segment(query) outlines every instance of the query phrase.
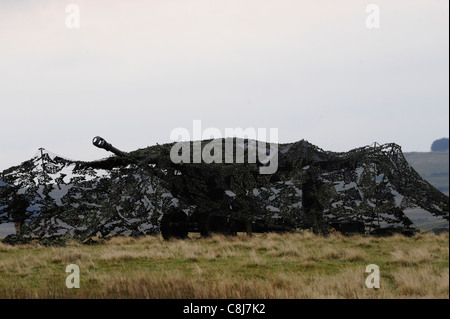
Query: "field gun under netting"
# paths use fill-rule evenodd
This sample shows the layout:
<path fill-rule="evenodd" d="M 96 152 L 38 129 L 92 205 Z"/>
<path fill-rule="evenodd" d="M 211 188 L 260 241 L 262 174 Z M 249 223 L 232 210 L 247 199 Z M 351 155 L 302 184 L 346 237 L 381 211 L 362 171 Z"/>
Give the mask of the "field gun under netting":
<path fill-rule="evenodd" d="M 377 145 L 356 149 L 346 153 L 338 153 L 326 152 L 305 141 L 292 144 L 282 145 L 278 152 L 279 167 L 277 173 L 270 176 L 261 176 L 256 173 L 258 164 L 239 167 L 237 163 L 230 167 L 202 163 L 176 165 L 167 158 L 169 151 L 162 149 L 159 156 L 138 157 L 132 154 L 128 159 L 132 158 L 141 165 L 160 163 L 168 164 L 164 168 L 172 167 L 173 171 L 170 188 L 174 193 L 183 197 L 191 204 L 203 209 L 187 214 L 180 209 L 173 208 L 162 217 L 160 227 L 164 237 L 185 237 L 189 231 L 195 231 L 205 234 L 212 232 L 231 234 L 244 231 L 285 231 L 297 228 L 312 228 L 315 232 L 324 233 L 331 229 L 347 234 L 371 232 L 382 234 L 382 223 L 392 233 L 412 234 L 416 231 L 403 211 L 408 205 L 407 201 L 403 202 L 405 195 L 415 200 L 416 204 L 428 207 L 432 214 L 441 216 L 448 220 L 448 198 L 422 179 L 405 160 L 399 146 L 395 144 Z M 295 198 L 282 200 L 270 199 L 277 193 L 277 189 L 268 190 L 267 184 L 279 186 L 278 192 L 287 191 Z M 248 192 L 243 192 L 242 183 L 237 189 L 241 192 L 235 192 L 231 180 L 239 178 L 243 173 Z M 93 144 L 124 158 L 124 152 L 97 145 Z M 296 170 L 300 171 L 296 179 L 286 182 L 286 177 Z M 200 193 L 195 181 L 206 183 L 206 188 Z M 248 145 L 249 140 L 241 140 L 242 145 Z M 235 139 L 232 143 L 236 145 L 240 142 Z M 250 212 L 260 211 L 254 215 Z"/>
<path fill-rule="evenodd" d="M 24 195 L 30 203 L 26 216 L 22 232 L 31 236 L 43 236 L 65 234 L 84 237 L 103 236 L 126 233 L 136 236 L 161 232 L 165 239 L 173 237 L 184 238 L 189 232 L 234 234 L 240 232 L 290 231 L 300 229 L 309 229 L 320 234 L 338 231 L 347 234 L 359 233 L 388 234 L 396 233 L 412 234 L 417 230 L 404 212 L 409 208 L 419 207 L 444 220 L 449 221 L 449 198 L 420 177 L 405 159 L 399 145 L 391 144 L 366 146 L 345 152 L 327 152 L 306 141 L 276 145 L 238 138 L 185 142 L 180 149 L 189 151 L 182 161 L 173 160 L 173 150 L 177 143 L 157 145 L 129 152 L 121 151 L 97 135 L 92 141 L 95 146 L 112 153 L 111 157 L 94 161 L 73 161 L 43 150 L 32 159 L 2 172 L 0 176 L 0 224 L 13 221 L 8 209 L 14 192 Z M 230 157 L 236 159 L 240 151 L 249 160 L 251 154 L 258 154 L 255 161 L 193 161 L 196 150 L 226 151 L 226 145 L 232 145 Z M 277 159 L 277 170 L 271 174 L 262 174 L 260 169 L 274 163 Z M 264 159 L 259 154 L 271 155 Z"/>

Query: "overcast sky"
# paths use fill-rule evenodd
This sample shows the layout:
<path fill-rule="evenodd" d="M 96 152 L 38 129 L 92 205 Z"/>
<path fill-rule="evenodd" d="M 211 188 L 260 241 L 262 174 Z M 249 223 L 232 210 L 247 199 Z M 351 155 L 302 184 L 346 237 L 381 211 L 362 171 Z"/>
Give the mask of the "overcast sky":
<path fill-rule="evenodd" d="M 326 150 L 343 151 L 377 142 L 381 143 L 394 142 L 402 146 L 404 151 L 428 151 L 433 140 L 448 136 L 449 128 L 449 5 L 447 0 L 320 0 L 162 0 L 142 1 L 70 0 L 0 0 L 0 171 L 30 158 L 42 147 L 71 159 L 92 160 L 107 156 L 106 152 L 91 145 L 92 137 L 100 135 L 120 149 L 128 151 L 170 141 L 170 132 L 180 126 L 192 131 L 193 120 L 202 120 L 202 128 L 215 127 L 225 133 L 225 128 L 277 128 L 280 143 L 304 139 Z M 366 12 L 367 4 L 376 4 L 379 9 L 379 28 L 368 28 L 367 21 L 373 11 Z M 73 22 L 74 11 L 66 12 L 69 3 L 79 7 L 80 28 L 68 28 L 65 21 Z"/>

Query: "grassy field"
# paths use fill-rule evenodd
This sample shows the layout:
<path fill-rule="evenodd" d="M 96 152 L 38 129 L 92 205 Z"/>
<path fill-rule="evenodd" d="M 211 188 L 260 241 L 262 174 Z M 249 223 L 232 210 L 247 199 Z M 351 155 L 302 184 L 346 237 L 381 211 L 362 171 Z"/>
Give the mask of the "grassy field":
<path fill-rule="evenodd" d="M 192 238 L 185 240 L 164 241 L 160 236 L 151 236 L 139 239 L 119 237 L 91 246 L 70 243 L 64 247 L 45 247 L 33 244 L 20 246 L 11 246 L 0 243 L 0 298 L 274 298 L 449 298 L 449 235 L 421 235 L 410 238 L 398 236 L 384 238 L 366 237 L 345 237 L 338 235 L 327 237 L 318 237 L 310 233 L 298 234 L 266 234 L 249 237 L 242 235 L 235 237 L 213 236 L 209 238 Z M 70 264 L 77 264 L 80 269 L 80 289 L 67 289 L 65 267 Z M 368 264 L 376 264 L 380 270 L 380 289 L 370 289 L 364 284 L 368 275 L 365 271 Z"/>

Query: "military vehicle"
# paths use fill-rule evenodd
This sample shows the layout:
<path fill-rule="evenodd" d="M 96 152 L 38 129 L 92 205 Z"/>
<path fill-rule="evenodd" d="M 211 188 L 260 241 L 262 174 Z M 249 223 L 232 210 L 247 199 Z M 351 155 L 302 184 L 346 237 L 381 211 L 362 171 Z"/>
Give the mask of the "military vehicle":
<path fill-rule="evenodd" d="M 225 213 L 212 212 L 195 210 L 189 215 L 179 208 L 171 207 L 162 217 L 160 223 L 160 228 L 162 236 L 166 239 L 175 238 L 186 238 L 189 232 L 198 232 L 203 236 L 207 236 L 212 233 L 217 233 L 229 235 L 233 235 L 239 232 L 246 232 L 249 234 L 255 232 L 287 231 L 295 229 L 295 225 L 286 221 L 276 219 L 271 222 L 261 218 L 245 219 L 247 218 L 238 218 L 231 212 L 239 210 L 239 205 L 231 201 L 228 213 L 222 209 Z M 173 165 L 169 164 L 166 168 L 170 167 L 178 172 L 176 179 L 183 179 L 184 174 L 189 174 L 188 178 L 199 179 L 208 178 L 208 195 L 212 201 L 218 201 L 223 200 L 223 194 L 226 193 L 226 187 L 220 187 L 218 182 L 214 180 L 219 176 L 219 172 L 215 172 L 213 167 L 211 172 L 200 169 L 192 171 L 186 165 Z M 139 166 L 160 163 L 162 158 L 142 158 L 133 154 L 126 154 L 113 146 L 102 138 L 98 136 L 93 139 L 93 145 L 106 150 L 116 155 L 118 159 L 122 159 L 124 163 L 132 163 L 137 162 Z M 176 185 L 179 181 L 175 181 L 171 186 L 172 191 L 176 187 L 183 189 L 185 198 L 193 204 L 197 204 L 202 200 L 201 196 L 196 196 L 197 192 L 194 191 L 189 193 L 189 183 L 181 182 L 181 186 Z M 166 158 L 165 163 L 171 163 Z M 181 190 L 175 190 L 176 193 Z"/>
<path fill-rule="evenodd" d="M 415 233 L 414 226 L 403 211 L 410 207 L 421 207 L 434 216 L 449 220 L 449 198 L 420 177 L 404 158 L 400 146 L 392 144 L 366 146 L 345 152 L 327 152 L 304 140 L 285 144 L 272 144 L 237 138 L 208 140 L 200 141 L 201 149 L 215 145 L 225 153 L 227 143 L 231 143 L 233 155 L 239 151 L 248 157 L 251 152 L 258 155 L 257 160 L 235 163 L 197 162 L 173 162 L 171 152 L 176 143 L 157 145 L 129 152 L 119 150 L 100 137 L 95 137 L 92 144 L 112 153 L 110 157 L 90 162 L 67 159 L 42 149 L 32 159 L 1 172 L 0 181 L 0 223 L 12 222 L 7 208 L 13 197 L 12 189 L 24 195 L 30 203 L 22 232 L 31 236 L 71 235 L 85 238 L 127 233 L 136 236 L 161 232 L 164 238 L 185 238 L 189 232 L 228 234 L 309 229 L 318 234 L 328 234 L 331 229 L 345 234 L 362 233 L 382 233 L 393 227 L 402 234 Z M 260 174 L 260 168 L 271 164 L 273 158 L 261 161 L 259 154 L 268 154 L 276 149 L 277 169 L 274 174 Z M 192 154 L 196 142 L 186 143 Z"/>

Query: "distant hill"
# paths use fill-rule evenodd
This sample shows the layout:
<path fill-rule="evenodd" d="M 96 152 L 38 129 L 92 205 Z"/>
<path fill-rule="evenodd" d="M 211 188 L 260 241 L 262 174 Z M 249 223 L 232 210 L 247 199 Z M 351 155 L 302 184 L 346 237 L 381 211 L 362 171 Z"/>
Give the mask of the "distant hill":
<path fill-rule="evenodd" d="M 433 152 L 448 151 L 449 151 L 449 138 L 442 138 L 437 140 L 436 140 L 432 143 L 431 147 L 431 151 Z"/>
<path fill-rule="evenodd" d="M 448 196 L 449 194 L 449 152 L 439 152 L 435 151 L 433 152 L 410 152 L 404 153 L 405 158 L 410 164 L 422 177 L 439 190 Z M 434 217 L 425 211 L 419 208 L 415 209 L 411 209 L 407 214 L 410 219 L 414 222 L 416 226 L 423 230 L 430 229 L 437 227 L 442 227 L 449 228 L 449 223 L 445 220 Z"/>

